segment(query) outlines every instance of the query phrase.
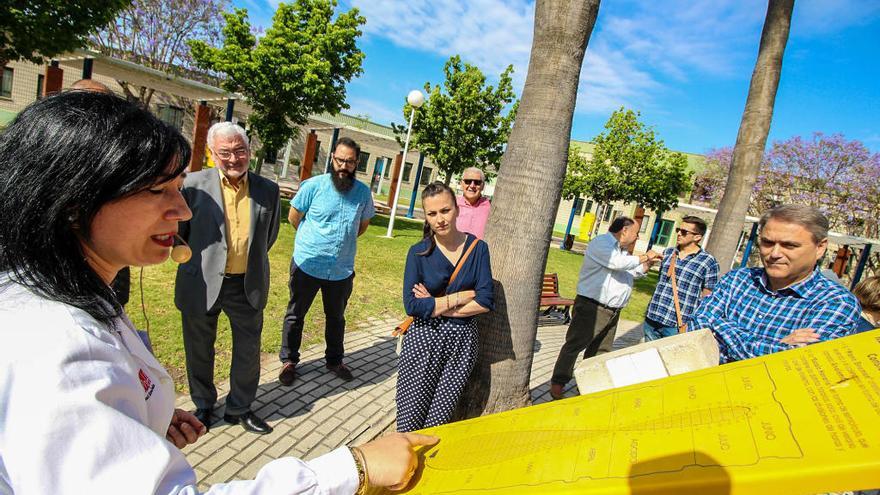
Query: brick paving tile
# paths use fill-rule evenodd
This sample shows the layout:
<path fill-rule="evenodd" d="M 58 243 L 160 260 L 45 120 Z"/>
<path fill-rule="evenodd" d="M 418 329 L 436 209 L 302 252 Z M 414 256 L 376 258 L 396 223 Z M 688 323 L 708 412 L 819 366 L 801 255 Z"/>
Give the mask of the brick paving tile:
<path fill-rule="evenodd" d="M 236 473 L 242 469 L 243 465 L 233 460 L 230 460 L 221 466 L 214 472 L 208 475 L 204 481 L 207 484 L 211 485 L 226 482 L 233 479 Z"/>
<path fill-rule="evenodd" d="M 253 441 L 242 450 L 235 456 L 235 460 L 244 464 L 247 464 L 255 459 L 267 449 L 271 445 L 261 439 L 257 439 L 259 440 Z"/>
<path fill-rule="evenodd" d="M 235 479 L 254 479 L 261 468 L 273 460 L 273 458 L 263 454 L 248 463 L 240 470 L 235 475 Z"/>
<path fill-rule="evenodd" d="M 206 457 L 204 461 L 199 464 L 199 467 L 208 472 L 213 474 L 225 463 L 234 457 L 239 451 L 230 447 L 225 447 Z"/>

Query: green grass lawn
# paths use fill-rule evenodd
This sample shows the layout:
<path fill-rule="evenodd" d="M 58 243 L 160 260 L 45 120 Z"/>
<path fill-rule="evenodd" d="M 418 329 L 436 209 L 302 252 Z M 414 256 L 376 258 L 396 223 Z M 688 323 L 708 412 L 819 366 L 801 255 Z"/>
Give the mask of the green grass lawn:
<path fill-rule="evenodd" d="M 369 317 L 403 316 L 401 282 L 408 248 L 422 237 L 422 223 L 398 217 L 395 222 L 395 238 L 382 238 L 387 229 L 388 217 L 376 216 L 365 234 L 359 239 L 355 268 L 354 289 L 345 315 L 350 326 Z M 143 291 L 151 338 L 157 357 L 173 376 L 178 391 L 183 392 L 187 390 L 180 315 L 173 302 L 174 281 L 177 264 L 169 261 L 161 265 L 144 268 L 143 273 Z M 268 353 L 277 353 L 280 347 L 281 322 L 289 297 L 288 283 L 289 265 L 293 247 L 294 231 L 285 220 L 281 225 L 278 239 L 270 253 L 271 278 L 269 299 L 265 311 L 261 350 Z M 560 289 L 563 296 L 573 298 L 582 255 L 550 248 L 546 271 L 559 273 Z M 641 320 L 658 278 L 655 272 L 638 281 L 631 302 L 621 315 L 623 319 Z M 231 338 L 228 320 L 222 315 L 217 334 L 215 376 L 217 382 L 228 378 L 231 352 Z M 319 294 L 307 316 L 303 343 L 304 347 L 323 340 L 324 315 Z M 127 311 L 137 327 L 146 328 L 140 305 L 139 269 L 132 270 L 132 292 Z M 286 211 L 282 211 L 282 218 L 286 218 Z"/>

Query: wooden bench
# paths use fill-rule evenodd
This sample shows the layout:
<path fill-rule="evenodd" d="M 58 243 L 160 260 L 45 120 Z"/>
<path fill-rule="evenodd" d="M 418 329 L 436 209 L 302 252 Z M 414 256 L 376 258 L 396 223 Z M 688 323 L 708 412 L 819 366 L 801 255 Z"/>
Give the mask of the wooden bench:
<path fill-rule="evenodd" d="M 561 313 L 564 318 L 564 323 L 569 323 L 571 319 L 570 314 L 570 309 L 574 302 L 570 299 L 562 298 L 559 293 L 559 285 L 557 273 L 544 274 L 543 279 L 541 296 L 538 310 L 547 307 L 540 315 L 550 317 L 553 312 Z"/>
<path fill-rule="evenodd" d="M 390 207 L 383 203 L 377 202 L 379 201 L 374 201 L 374 209 L 377 214 L 390 215 Z"/>

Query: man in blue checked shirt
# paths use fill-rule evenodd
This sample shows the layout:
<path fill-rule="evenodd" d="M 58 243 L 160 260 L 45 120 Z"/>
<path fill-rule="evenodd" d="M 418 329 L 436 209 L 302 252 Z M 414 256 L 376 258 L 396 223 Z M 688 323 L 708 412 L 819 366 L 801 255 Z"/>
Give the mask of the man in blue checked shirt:
<path fill-rule="evenodd" d="M 827 250 L 828 219 L 813 207 L 800 205 L 783 205 L 766 212 L 760 219 L 759 252 L 764 268 L 746 268 L 732 271 L 723 276 L 710 295 L 703 299 L 688 325 L 689 330 L 708 328 L 713 331 L 720 347 L 721 363 L 741 360 L 790 349 L 812 343 L 841 337 L 854 333 L 860 314 L 859 304 L 855 297 L 842 286 L 825 278 L 815 266 Z"/>
<path fill-rule="evenodd" d="M 695 216 L 686 216 L 682 220 L 677 232 L 677 247 L 664 250 L 659 272 L 659 280 L 649 305 L 643 326 L 646 342 L 678 333 L 679 324 L 674 301 L 673 288 L 669 271 L 673 258 L 676 262 L 674 270 L 682 322 L 686 323 L 697 307 L 701 298 L 709 294 L 717 282 L 719 269 L 717 261 L 712 255 L 701 249 L 700 244 L 707 229 L 706 221 Z"/>
<path fill-rule="evenodd" d="M 353 289 L 354 265 L 357 238 L 365 232 L 375 213 L 370 189 L 355 178 L 360 149 L 354 140 L 344 137 L 338 140 L 332 152 L 332 169 L 330 173 L 311 178 L 303 182 L 292 200 L 288 220 L 297 231 L 294 252 L 290 267 L 290 299 L 283 322 L 280 359 L 283 364 L 279 377 L 280 384 L 288 386 L 294 383 L 302 338 L 304 319 L 318 291 L 321 290 L 325 316 L 326 369 L 345 381 L 354 379 L 350 369 L 343 363 L 345 319 L 344 312 Z"/>

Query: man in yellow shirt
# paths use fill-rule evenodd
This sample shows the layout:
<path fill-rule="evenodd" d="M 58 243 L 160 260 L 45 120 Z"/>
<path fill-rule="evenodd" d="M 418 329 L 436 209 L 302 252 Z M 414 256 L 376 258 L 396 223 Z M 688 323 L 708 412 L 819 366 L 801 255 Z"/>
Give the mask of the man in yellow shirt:
<path fill-rule="evenodd" d="M 269 279 L 268 251 L 277 238 L 280 212 L 279 189 L 277 184 L 249 171 L 249 142 L 243 128 L 230 122 L 221 122 L 210 127 L 207 140 L 217 167 L 192 173 L 186 177 L 182 192 L 193 215 L 191 221 L 180 223 L 180 236 L 192 249 L 193 257 L 178 268 L 175 290 L 175 303 L 181 312 L 188 379 L 192 399 L 197 408 L 195 415 L 208 427 L 211 423 L 211 414 L 218 396 L 213 380 L 214 346 L 219 312 L 224 312 L 230 320 L 233 343 L 229 393 L 226 400 L 224 421 L 241 425 L 248 431 L 260 434 L 270 433 L 273 429 L 251 411 L 250 406 L 255 397 L 259 381 L 260 339 L 263 323 L 263 310 L 268 299 Z"/>

